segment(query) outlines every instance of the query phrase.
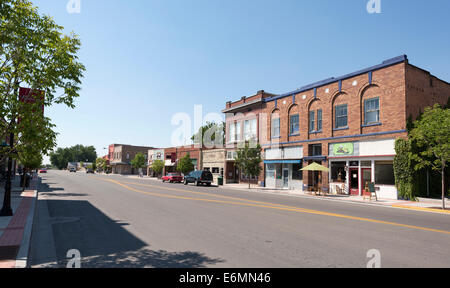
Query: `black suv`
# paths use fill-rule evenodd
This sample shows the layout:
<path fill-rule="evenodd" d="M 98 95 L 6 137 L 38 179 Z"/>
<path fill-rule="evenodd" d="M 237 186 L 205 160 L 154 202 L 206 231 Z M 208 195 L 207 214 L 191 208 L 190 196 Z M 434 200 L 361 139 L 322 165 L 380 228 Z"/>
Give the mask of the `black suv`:
<path fill-rule="evenodd" d="M 207 171 L 194 171 L 184 177 L 184 185 L 188 185 L 190 183 L 195 183 L 196 186 L 199 186 L 201 184 L 205 184 L 210 187 L 213 181 L 213 176 L 211 172 Z"/>

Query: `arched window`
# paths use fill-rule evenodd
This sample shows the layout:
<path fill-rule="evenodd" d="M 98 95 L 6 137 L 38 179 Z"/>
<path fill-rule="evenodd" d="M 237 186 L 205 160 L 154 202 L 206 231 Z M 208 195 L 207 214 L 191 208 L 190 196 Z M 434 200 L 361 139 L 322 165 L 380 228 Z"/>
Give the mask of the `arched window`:
<path fill-rule="evenodd" d="M 333 99 L 333 129 L 347 129 L 348 127 L 349 120 L 348 115 L 348 103 L 347 94 L 345 93 L 341 93 L 336 95 Z"/>
<path fill-rule="evenodd" d="M 271 138 L 279 138 L 281 137 L 280 128 L 281 128 L 280 115 L 279 110 L 274 110 L 271 116 Z"/>
<path fill-rule="evenodd" d="M 322 121 L 322 114 L 323 114 L 320 100 L 317 99 L 312 102 L 309 107 L 309 133 L 321 133 L 323 128 Z"/>
<path fill-rule="evenodd" d="M 289 135 L 292 136 L 296 136 L 300 134 L 300 123 L 299 110 L 297 105 L 295 105 L 291 107 L 289 111 Z"/>

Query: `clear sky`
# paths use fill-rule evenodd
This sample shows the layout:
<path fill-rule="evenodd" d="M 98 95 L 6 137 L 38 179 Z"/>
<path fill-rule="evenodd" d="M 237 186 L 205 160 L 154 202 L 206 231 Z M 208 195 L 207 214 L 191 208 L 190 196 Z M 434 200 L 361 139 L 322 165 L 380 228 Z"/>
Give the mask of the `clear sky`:
<path fill-rule="evenodd" d="M 366 7 L 368 0 L 133 0 L 81 0 L 81 13 L 69 14 L 66 7 L 69 0 L 34 0 L 41 13 L 52 15 L 57 23 L 81 36 L 83 46 L 79 57 L 87 69 L 80 97 L 77 101 L 75 111 L 63 106 L 50 107 L 46 112 L 57 126 L 59 148 L 77 144 L 94 145 L 99 155 L 108 153 L 102 149 L 113 143 L 166 147 L 171 145 L 171 134 L 177 128 L 171 125 L 171 117 L 178 112 L 193 113 L 195 103 L 203 105 L 203 113 L 219 112 L 226 106 L 224 102 L 255 94 L 259 89 L 274 93 L 283 93 L 326 78 L 338 76 L 377 64 L 386 59 L 407 53 L 411 63 L 429 71 L 436 76 L 450 82 L 450 16 L 450 0 L 421 1 L 397 0 L 381 0 L 382 14 L 368 14 Z"/>

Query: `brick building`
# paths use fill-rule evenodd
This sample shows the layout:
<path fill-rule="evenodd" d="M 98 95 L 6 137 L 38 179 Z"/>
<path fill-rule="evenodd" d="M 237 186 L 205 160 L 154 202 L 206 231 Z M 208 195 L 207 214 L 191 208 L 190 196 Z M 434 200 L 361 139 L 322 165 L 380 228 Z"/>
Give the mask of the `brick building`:
<path fill-rule="evenodd" d="M 165 167 L 162 175 L 167 175 L 167 173 L 176 172 L 177 164 L 179 160 L 189 154 L 192 162 L 194 166 L 195 170 L 202 170 L 202 152 L 201 154 L 202 149 L 193 145 L 189 146 L 178 147 L 164 148 L 164 155 Z"/>
<path fill-rule="evenodd" d="M 226 131 L 226 151 L 225 170 L 224 174 L 225 178 L 225 183 L 239 183 L 241 182 L 248 183 L 249 179 L 238 170 L 235 166 L 235 162 L 236 152 L 239 147 L 239 145 L 249 140 L 254 140 L 259 141 L 260 137 L 265 137 L 265 129 L 262 129 L 261 123 L 265 123 L 265 109 L 266 105 L 265 100 L 277 95 L 267 93 L 262 90 L 257 92 L 257 94 L 250 97 L 243 97 L 238 101 L 226 103 L 226 108 L 221 112 L 225 113 Z M 250 182 L 256 183 L 264 178 L 262 173 L 259 177 L 250 180 Z"/>
<path fill-rule="evenodd" d="M 148 150 L 148 162 L 147 175 L 153 177 L 157 177 L 161 175 L 157 175 L 151 168 L 154 161 L 165 161 L 164 156 L 164 149 L 152 149 Z"/>
<path fill-rule="evenodd" d="M 136 156 L 136 154 L 140 153 L 144 154 L 147 159 L 148 151 L 149 149 L 153 149 L 152 147 L 134 146 L 130 145 L 116 144 L 112 144 L 109 148 L 109 159 L 113 174 L 130 175 L 136 175 L 140 172 L 136 170 L 138 169 L 134 169 L 131 164 L 131 160 Z M 145 168 L 142 172 L 146 173 L 147 169 Z"/>
<path fill-rule="evenodd" d="M 267 115 L 265 124 L 267 137 L 260 138 L 265 157 L 264 162 L 265 166 L 264 181 L 267 187 L 285 188 L 290 189 L 305 188 L 319 182 L 333 192 L 340 190 L 353 195 L 361 195 L 367 182 L 375 182 L 381 196 L 385 198 L 397 198 L 397 192 L 394 185 L 393 168 L 393 161 L 395 154 L 394 143 L 396 138 L 407 137 L 407 119 L 411 116 L 414 120 L 425 107 L 439 103 L 445 106 L 450 96 L 450 84 L 437 78 L 426 71 L 410 64 L 406 55 L 387 60 L 378 65 L 337 78 L 332 78 L 308 85 L 292 92 L 263 99 L 257 107 Z M 320 173 L 298 171 L 314 161 L 330 168 L 330 173 L 323 173 L 320 180 Z"/>

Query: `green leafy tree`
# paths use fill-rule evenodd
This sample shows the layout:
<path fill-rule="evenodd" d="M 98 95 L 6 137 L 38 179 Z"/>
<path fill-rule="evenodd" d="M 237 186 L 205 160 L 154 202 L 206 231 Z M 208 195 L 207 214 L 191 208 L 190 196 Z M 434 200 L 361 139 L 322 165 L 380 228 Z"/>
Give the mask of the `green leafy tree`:
<path fill-rule="evenodd" d="M 131 164 L 133 168 L 137 169 L 141 169 L 145 167 L 146 167 L 146 159 L 144 154 L 142 153 L 137 153 L 134 158 L 134 159 L 131 160 Z"/>
<path fill-rule="evenodd" d="M 79 162 L 79 160 L 85 161 L 93 163 L 97 161 L 97 155 L 95 147 L 90 146 L 77 145 L 69 148 L 59 148 L 55 151 L 50 154 L 50 160 L 51 164 L 61 170 L 62 169 L 67 168 L 68 162 Z"/>
<path fill-rule="evenodd" d="M 220 124 L 213 122 L 207 122 L 205 126 L 200 127 L 198 132 L 191 137 L 192 143 L 199 145 L 203 145 L 209 148 L 213 148 L 216 146 L 222 147 L 225 142 L 225 123 L 220 123 Z"/>
<path fill-rule="evenodd" d="M 261 145 L 254 145 L 253 143 L 247 142 L 244 147 L 237 151 L 237 156 L 235 160 L 235 166 L 245 175 L 249 178 L 248 186 L 250 190 L 250 177 L 255 177 L 259 176 L 259 175 L 262 170 L 261 164 L 262 160 L 261 151 Z"/>
<path fill-rule="evenodd" d="M 102 171 L 106 172 L 107 170 L 107 160 L 103 158 L 97 158 L 96 163 L 97 168 L 101 170 Z"/>
<path fill-rule="evenodd" d="M 49 107 L 56 103 L 62 103 L 74 109 L 74 99 L 79 96 L 81 81 L 85 68 L 78 60 L 77 54 L 80 48 L 80 40 L 74 34 L 68 35 L 63 35 L 63 27 L 57 25 L 50 16 L 41 16 L 31 2 L 27 0 L 1 0 L 0 5 L 0 138 L 10 137 L 12 145 L 2 148 L 1 155 L 9 160 L 8 166 L 11 166 L 11 159 L 20 157 L 20 145 L 26 146 L 36 144 L 44 154 L 48 147 L 54 145 L 55 134 L 50 132 L 54 126 L 50 123 L 50 119 L 42 117 L 31 119 L 42 112 L 42 107 Z M 11 184 L 9 175 L 5 187 L 5 198 L 1 215 L 13 214 L 10 206 Z M 19 97 L 20 86 L 28 86 L 31 90 L 25 107 Z M 38 130 L 42 139 L 34 138 L 27 133 L 23 133 L 24 129 L 34 129 Z M 29 137 L 26 141 L 21 137 Z"/>
<path fill-rule="evenodd" d="M 445 210 L 445 196 L 446 192 L 445 187 L 445 169 L 447 164 L 450 160 L 450 109 L 442 109 L 440 105 L 436 104 L 433 108 L 427 107 L 420 120 L 416 121 L 413 129 L 410 134 L 410 139 L 416 143 L 418 148 L 421 149 L 419 153 L 412 153 L 412 159 L 417 162 L 414 169 L 419 170 L 428 167 L 435 171 L 440 171 L 442 178 L 442 206 Z"/>
<path fill-rule="evenodd" d="M 193 171 L 195 168 L 190 158 L 190 154 L 188 153 L 182 158 L 178 161 L 177 170 L 179 172 L 185 175 Z"/>
<path fill-rule="evenodd" d="M 161 160 L 155 160 L 152 164 L 151 168 L 158 176 L 162 174 L 164 167 L 164 162 Z"/>
<path fill-rule="evenodd" d="M 396 156 L 394 158 L 394 173 L 396 186 L 402 199 L 408 199 L 412 200 L 415 199 L 414 186 L 413 184 L 414 180 L 414 167 L 412 157 L 412 151 L 411 142 L 407 139 L 397 139 L 395 143 Z"/>

